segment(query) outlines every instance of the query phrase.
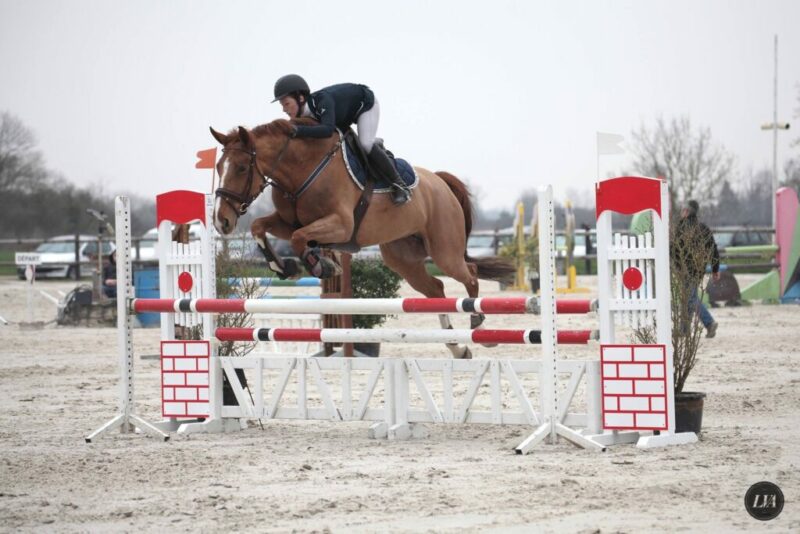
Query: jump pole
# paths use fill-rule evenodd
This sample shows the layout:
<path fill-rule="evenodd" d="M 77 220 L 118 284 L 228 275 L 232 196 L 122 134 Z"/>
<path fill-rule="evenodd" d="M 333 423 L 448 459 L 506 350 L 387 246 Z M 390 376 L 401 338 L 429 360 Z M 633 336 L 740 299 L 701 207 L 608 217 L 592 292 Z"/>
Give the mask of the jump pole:
<path fill-rule="evenodd" d="M 541 307 L 541 299 L 537 297 L 506 297 L 490 298 L 425 298 L 369 299 L 273 300 L 251 299 L 133 299 L 131 308 L 135 312 L 200 313 L 313 313 L 359 315 L 416 313 L 447 314 L 463 314 L 481 313 L 489 315 L 496 314 L 528 314 L 539 315 Z M 597 310 L 597 300 L 583 300 L 559 299 L 556 303 L 557 314 L 585 314 Z"/>
<path fill-rule="evenodd" d="M 220 341 L 255 341 L 313 342 L 334 343 L 437 343 L 516 344 L 541 344 L 551 334 L 538 330 L 501 330 L 481 329 L 477 330 L 457 329 L 428 330 L 402 329 L 308 329 L 277 328 L 216 328 L 215 338 Z M 556 336 L 558 344 L 588 344 L 590 340 L 599 339 L 599 332 L 590 330 L 563 330 L 557 332 Z"/>

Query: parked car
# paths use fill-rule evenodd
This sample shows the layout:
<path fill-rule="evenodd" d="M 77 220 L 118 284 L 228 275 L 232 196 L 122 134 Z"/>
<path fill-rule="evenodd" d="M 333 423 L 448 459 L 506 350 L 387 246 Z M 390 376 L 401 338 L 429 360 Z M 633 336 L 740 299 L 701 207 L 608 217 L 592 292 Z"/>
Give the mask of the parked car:
<path fill-rule="evenodd" d="M 155 260 L 157 257 L 156 250 L 157 238 L 153 238 L 149 237 L 143 237 L 131 247 L 131 258 L 135 260 Z"/>
<path fill-rule="evenodd" d="M 767 245 L 771 243 L 771 236 L 769 232 L 744 228 L 718 228 L 713 231 L 714 238 L 718 248 L 722 248 L 740 246 Z"/>
<path fill-rule="evenodd" d="M 471 257 L 476 258 L 496 255 L 501 248 L 507 243 L 511 242 L 514 238 L 514 228 L 508 228 L 500 231 L 488 230 L 478 230 L 472 232 L 467 241 L 467 254 Z"/>
<path fill-rule="evenodd" d="M 42 264 L 36 266 L 36 278 L 70 278 L 75 276 L 75 235 L 64 235 L 51 238 L 38 246 L 34 252 L 40 254 Z M 94 264 L 97 260 L 97 237 L 90 235 L 79 235 L 79 261 L 84 264 Z M 114 243 L 109 241 L 102 241 L 101 255 L 107 256 L 115 249 Z M 18 278 L 25 279 L 25 267 L 17 267 Z"/>
<path fill-rule="evenodd" d="M 493 231 L 490 233 L 476 232 L 469 236 L 467 243 L 467 254 L 473 258 L 477 258 L 496 255 L 496 239 Z"/>
<path fill-rule="evenodd" d="M 586 256 L 586 243 L 584 233 L 580 232 L 575 235 L 575 241 L 573 249 L 573 258 L 581 258 Z M 559 257 L 566 257 L 566 249 L 567 239 L 565 234 L 561 233 L 562 234 L 556 234 L 555 238 L 556 256 Z M 590 236 L 590 241 L 592 249 L 592 254 L 594 254 L 597 249 L 596 236 L 593 232 Z"/>
<path fill-rule="evenodd" d="M 154 227 L 143 234 L 138 241 L 138 256 L 137 253 L 137 245 L 135 242 L 131 248 L 131 256 L 133 260 L 153 260 L 157 259 L 156 247 L 158 240 L 158 228 Z M 201 223 L 195 222 L 190 225 L 189 232 L 189 240 L 199 240 L 203 229 Z"/>

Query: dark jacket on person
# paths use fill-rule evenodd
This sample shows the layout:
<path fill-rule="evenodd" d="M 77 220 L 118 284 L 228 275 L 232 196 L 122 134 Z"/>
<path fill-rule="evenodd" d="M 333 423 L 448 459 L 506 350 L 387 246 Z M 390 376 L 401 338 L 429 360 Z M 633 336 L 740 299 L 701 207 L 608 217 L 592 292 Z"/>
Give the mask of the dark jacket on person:
<path fill-rule="evenodd" d="M 720 261 L 719 252 L 712 233 L 708 226 L 698 220 L 697 216 L 691 213 L 678 222 L 671 246 L 671 257 L 673 262 L 678 262 L 678 266 L 685 269 L 686 274 L 699 283 L 706 271 L 706 263 L 710 262 L 713 274 L 719 271 Z"/>
<path fill-rule="evenodd" d="M 312 117 L 318 121 L 319 125 L 298 125 L 296 133 L 296 137 L 326 138 L 332 136 L 336 128 L 344 130 L 354 124 L 362 113 L 372 108 L 375 101 L 374 93 L 365 85 L 342 83 L 325 88 L 310 94 L 307 103 Z"/>
<path fill-rule="evenodd" d="M 117 275 L 116 268 L 116 264 L 113 260 L 109 260 L 106 264 L 103 269 L 102 278 L 102 285 L 103 291 L 106 296 L 110 298 L 116 298 L 117 294 L 117 290 L 116 286 L 110 286 L 105 284 L 106 280 L 115 280 Z"/>

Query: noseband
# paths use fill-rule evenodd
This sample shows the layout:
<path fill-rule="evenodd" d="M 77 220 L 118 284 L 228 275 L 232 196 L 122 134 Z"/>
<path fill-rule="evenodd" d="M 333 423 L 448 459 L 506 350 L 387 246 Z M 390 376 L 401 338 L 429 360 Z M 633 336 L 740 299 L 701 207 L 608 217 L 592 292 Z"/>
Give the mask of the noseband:
<path fill-rule="evenodd" d="M 223 200 L 240 216 L 246 214 L 247 210 L 252 203 L 264 190 L 267 186 L 272 186 L 286 194 L 290 194 L 272 178 L 274 174 L 289 145 L 292 138 L 288 136 L 276 159 L 276 160 L 267 176 L 259 170 L 257 162 L 257 155 L 255 149 L 235 148 L 223 148 L 222 153 L 237 151 L 249 154 L 250 159 L 246 184 L 244 191 L 240 193 L 221 187 L 215 190 L 215 196 Z M 256 194 L 251 194 L 254 178 L 256 172 L 261 180 L 261 184 Z M 233 202 L 238 202 L 238 208 Z"/>

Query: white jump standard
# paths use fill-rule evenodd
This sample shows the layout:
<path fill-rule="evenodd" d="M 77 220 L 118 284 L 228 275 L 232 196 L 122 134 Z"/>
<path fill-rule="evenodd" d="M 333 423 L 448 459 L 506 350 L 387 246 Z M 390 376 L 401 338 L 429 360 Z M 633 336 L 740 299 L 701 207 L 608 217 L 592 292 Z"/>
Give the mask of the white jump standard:
<path fill-rule="evenodd" d="M 599 300 L 555 300 L 553 204 L 551 187 L 539 191 L 539 252 L 541 297 L 454 299 L 327 299 L 311 301 L 215 299 L 214 289 L 212 200 L 202 194 L 177 191 L 158 196 L 157 207 L 161 284 L 160 299 L 131 299 L 130 225 L 127 199 L 117 198 L 118 310 L 120 361 L 123 385 L 119 416 L 89 436 L 87 442 L 108 428 L 134 426 L 166 439 L 165 430 L 181 433 L 237 431 L 246 428 L 246 419 L 286 419 L 372 422 L 369 435 L 375 438 L 404 439 L 425 433 L 419 423 L 522 425 L 534 430 L 514 450 L 523 455 L 549 437 L 552 443 L 560 436 L 581 447 L 604 451 L 608 445 L 631 443 L 646 447 L 695 442 L 694 433 L 675 434 L 672 354 L 669 303 L 668 194 L 666 183 L 653 178 L 621 177 L 596 184 Z M 218 355 L 221 344 L 233 341 L 369 341 L 419 343 L 541 344 L 541 360 L 412 358 L 236 357 Z M 309 313 L 372 314 L 448 313 L 540 314 L 540 330 L 469 330 L 270 328 L 216 328 L 215 313 Z M 151 425 L 134 414 L 132 379 L 134 353 L 130 337 L 131 312 L 162 312 L 162 423 Z M 653 213 L 654 234 L 635 239 L 612 234 L 611 212 L 630 214 L 647 209 Z M 559 361 L 558 344 L 585 343 L 599 336 L 600 360 Z M 657 345 L 632 345 L 615 340 L 615 323 L 633 328 L 655 325 Z M 198 244 L 180 245 L 170 242 L 170 223 L 183 224 L 197 219 L 207 228 Z M 556 330 L 557 313 L 587 314 L 596 310 L 600 330 Z M 187 341 L 175 339 L 175 325 L 202 326 L 203 340 Z M 223 376 L 236 399 L 236 405 L 223 404 Z M 585 407 L 581 412 L 572 407 L 582 385 Z M 242 369 L 247 373 L 251 397 L 238 380 Z"/>

